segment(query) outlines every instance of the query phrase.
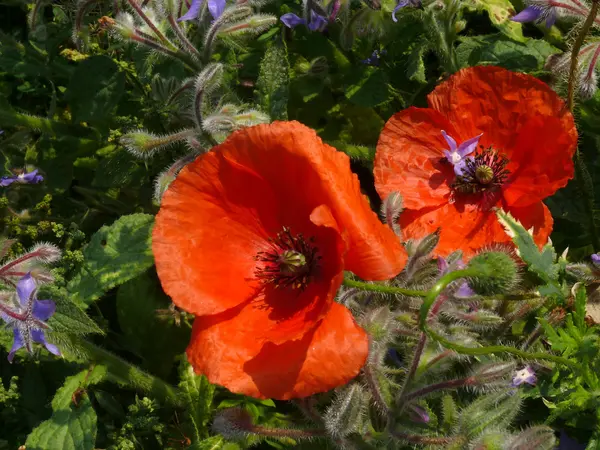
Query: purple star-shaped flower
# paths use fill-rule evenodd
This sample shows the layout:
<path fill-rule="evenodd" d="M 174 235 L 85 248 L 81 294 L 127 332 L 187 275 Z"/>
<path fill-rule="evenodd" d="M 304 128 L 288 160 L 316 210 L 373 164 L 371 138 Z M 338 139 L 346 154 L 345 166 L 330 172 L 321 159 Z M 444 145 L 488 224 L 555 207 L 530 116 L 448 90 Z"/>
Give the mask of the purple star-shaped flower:
<path fill-rule="evenodd" d="M 392 13 L 392 19 L 394 22 L 398 22 L 396 15 L 397 11 L 404 7 L 413 7 L 417 8 L 421 7 L 422 4 L 421 0 L 400 0 L 397 5 L 394 9 Z"/>
<path fill-rule="evenodd" d="M 449 147 L 449 149 L 444 150 L 444 154 L 449 162 L 453 165 L 455 174 L 461 177 L 465 168 L 467 159 L 471 157 L 467 156 L 474 152 L 482 135 L 481 134 L 465 141 L 458 145 L 456 141 L 443 130 L 441 132 Z"/>
<path fill-rule="evenodd" d="M 476 296 L 476 294 L 470 287 L 466 281 L 463 281 L 453 295 L 457 298 L 468 298 Z M 438 257 L 437 261 L 438 269 L 441 277 L 452 271 L 446 259 L 442 257 Z M 462 260 L 458 260 L 455 264 L 456 266 L 456 270 L 462 270 L 465 266 Z"/>
<path fill-rule="evenodd" d="M 552 27 L 556 21 L 557 17 L 556 9 L 551 6 L 545 8 L 537 5 L 533 5 L 527 7 L 522 11 L 516 15 L 511 18 L 512 21 L 521 23 L 532 22 L 540 23 L 545 20 L 547 29 L 548 28 Z"/>
<path fill-rule="evenodd" d="M 522 370 L 516 371 L 511 383 L 511 386 L 516 387 L 524 383 L 531 385 L 535 385 L 537 381 L 537 378 L 534 370 L 529 366 L 525 366 Z"/>
<path fill-rule="evenodd" d="M 594 253 L 596 254 L 592 254 L 591 257 L 592 262 L 596 267 L 600 268 L 600 253 Z"/>
<path fill-rule="evenodd" d="M 305 19 L 298 16 L 292 13 L 288 13 L 281 16 L 280 19 L 282 23 L 289 28 L 294 28 L 300 25 L 305 25 L 312 31 L 322 31 L 326 27 L 328 22 L 326 17 L 319 15 L 315 11 L 311 10 L 311 20 L 307 23 Z"/>
<path fill-rule="evenodd" d="M 14 342 L 7 358 L 11 363 L 17 350 L 21 348 L 25 347 L 28 352 L 32 351 L 33 343 L 40 343 L 44 345 L 48 351 L 55 355 L 59 356 L 60 354 L 58 347 L 47 342 L 44 335 L 44 330 L 50 328 L 45 322 L 55 313 L 55 303 L 51 300 L 37 300 L 36 295 L 37 288 L 36 283 L 30 272 L 28 273 L 19 280 L 16 289 L 17 297 L 13 303 L 12 307 L 0 301 L 0 317 L 5 321 L 8 326 L 13 328 Z"/>
<path fill-rule="evenodd" d="M 192 0 L 191 6 L 189 8 L 186 14 L 176 20 L 179 22 L 184 21 L 194 20 L 198 17 L 204 0 Z M 211 15 L 215 20 L 219 18 L 223 13 L 225 9 L 226 4 L 226 0 L 208 0 L 208 9 Z"/>
<path fill-rule="evenodd" d="M 30 172 L 23 172 L 22 174 L 13 176 L 5 176 L 0 179 L 0 186 L 5 187 L 11 185 L 12 183 L 27 184 L 36 184 L 43 181 L 43 176 L 39 175 L 37 169 Z"/>

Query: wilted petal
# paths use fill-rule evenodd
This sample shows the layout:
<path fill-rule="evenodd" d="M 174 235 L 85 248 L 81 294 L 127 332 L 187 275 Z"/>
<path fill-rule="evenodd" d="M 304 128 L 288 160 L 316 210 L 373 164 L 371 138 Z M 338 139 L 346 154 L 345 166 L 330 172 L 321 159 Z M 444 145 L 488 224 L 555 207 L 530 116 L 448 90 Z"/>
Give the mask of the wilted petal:
<path fill-rule="evenodd" d="M 437 264 L 441 277 L 449 272 L 449 267 L 448 263 L 446 259 L 442 257 L 438 257 L 437 260 Z"/>
<path fill-rule="evenodd" d="M 288 13 L 281 16 L 280 19 L 283 24 L 289 28 L 294 28 L 299 25 L 305 24 L 305 20 L 295 14 L 291 13 Z"/>
<path fill-rule="evenodd" d="M 61 355 L 60 351 L 56 345 L 48 343 L 42 330 L 32 330 L 32 338 L 34 342 L 43 344 L 49 352 L 57 356 Z"/>
<path fill-rule="evenodd" d="M 36 285 L 34 280 L 30 272 L 24 276 L 20 279 L 17 285 L 17 293 L 20 301 L 22 305 L 27 304 L 32 294 L 36 289 Z"/>
<path fill-rule="evenodd" d="M 410 411 L 411 409 L 411 413 L 410 415 L 412 420 L 418 422 L 427 423 L 430 421 L 430 417 L 427 411 L 423 408 L 417 405 L 409 405 Z"/>
<path fill-rule="evenodd" d="M 522 11 L 516 15 L 511 18 L 512 21 L 521 23 L 532 22 L 538 20 L 543 11 L 541 8 L 534 6 L 528 6 Z"/>
<path fill-rule="evenodd" d="M 20 333 L 19 329 L 15 328 L 13 330 L 14 339 L 13 344 L 8 356 L 8 360 L 11 364 L 12 363 L 14 356 L 14 355 L 20 348 L 24 347 L 24 344 L 21 333 Z"/>
<path fill-rule="evenodd" d="M 177 20 L 178 22 L 183 21 L 193 20 L 197 18 L 199 14 L 202 4 L 203 0 L 192 0 L 192 3 L 186 14 L 178 19 Z"/>
<path fill-rule="evenodd" d="M 208 8 L 211 15 L 215 20 L 219 18 L 223 13 L 226 5 L 226 0 L 208 0 Z"/>
<path fill-rule="evenodd" d="M 35 300 L 33 306 L 33 316 L 37 319 L 41 321 L 45 321 L 49 319 L 54 313 L 56 309 L 55 301 L 50 300 Z"/>

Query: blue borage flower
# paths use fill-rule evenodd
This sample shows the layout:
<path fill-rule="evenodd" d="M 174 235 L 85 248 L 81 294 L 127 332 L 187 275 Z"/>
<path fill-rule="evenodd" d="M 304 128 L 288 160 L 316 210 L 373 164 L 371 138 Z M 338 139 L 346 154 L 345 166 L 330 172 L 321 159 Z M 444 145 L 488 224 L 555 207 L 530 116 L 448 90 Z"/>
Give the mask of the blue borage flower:
<path fill-rule="evenodd" d="M 335 21 L 336 18 L 341 6 L 341 0 L 335 0 L 330 4 L 328 16 L 319 13 L 313 9 L 310 10 L 310 19 L 308 20 L 293 13 L 286 13 L 280 17 L 281 22 L 288 28 L 292 29 L 300 25 L 304 25 L 312 31 L 322 31 L 326 28 L 328 23 Z"/>
<path fill-rule="evenodd" d="M 455 270 L 461 270 L 465 268 L 465 266 L 461 259 L 460 259 L 454 263 L 451 268 L 446 259 L 442 257 L 437 257 L 437 263 L 440 276 L 443 276 Z M 476 294 L 470 287 L 466 281 L 462 281 L 452 296 L 459 298 L 468 298 L 476 296 Z"/>
<path fill-rule="evenodd" d="M 523 368 L 523 369 L 516 371 L 511 383 L 511 386 L 514 387 L 520 386 L 522 384 L 536 385 L 537 378 L 534 370 L 528 365 Z"/>
<path fill-rule="evenodd" d="M 191 6 L 189 8 L 186 14 L 176 20 L 179 22 L 184 21 L 194 20 L 198 17 L 204 0 L 192 0 Z M 208 0 L 208 9 L 211 15 L 215 20 L 219 18 L 223 13 L 225 9 L 226 4 L 226 0 Z"/>
<path fill-rule="evenodd" d="M 39 183 L 44 180 L 43 176 L 38 174 L 38 170 L 36 169 L 30 172 L 24 172 L 18 175 L 10 176 L 5 176 L 0 179 L 0 186 L 5 187 L 10 185 L 14 183 L 23 184 L 35 184 Z"/>
<path fill-rule="evenodd" d="M 584 3 L 580 0 L 528 0 L 526 8 L 511 18 L 512 21 L 521 23 L 534 22 L 540 24 L 545 22 L 545 26 L 549 28 L 553 26 L 556 21 L 559 17 L 572 17 L 584 20 L 589 13 L 589 6 Z"/>
<path fill-rule="evenodd" d="M 24 347 L 27 351 L 31 353 L 33 348 L 33 343 L 39 343 L 44 345 L 48 351 L 55 355 L 59 356 L 60 352 L 57 346 L 48 343 L 43 332 L 50 327 L 45 322 L 55 313 L 55 303 L 51 300 L 37 300 L 36 295 L 37 289 L 36 282 L 29 272 L 18 281 L 16 288 L 17 297 L 11 307 L 0 300 L 0 316 L 8 326 L 12 328 L 14 337 L 13 345 L 8 356 L 8 361 L 12 363 L 16 351 Z"/>
<path fill-rule="evenodd" d="M 448 144 L 449 148 L 450 149 L 444 150 L 444 154 L 449 162 L 453 165 L 455 174 L 458 176 L 463 176 L 466 165 L 466 161 L 473 158 L 472 156 L 468 156 L 476 150 L 479 140 L 483 134 L 480 134 L 463 142 L 457 146 L 457 142 L 442 129 L 441 133 Z"/>
<path fill-rule="evenodd" d="M 396 14 L 401 8 L 408 7 L 420 8 L 422 5 L 422 1 L 420 0 L 400 0 L 397 5 L 394 9 L 392 13 L 392 19 L 394 22 L 398 22 L 397 17 L 396 19 Z"/>
<path fill-rule="evenodd" d="M 381 56 L 385 55 L 388 52 L 384 49 L 382 50 L 374 50 L 370 57 L 364 60 L 361 60 L 362 63 L 368 65 L 375 66 L 379 66 L 380 64 Z"/>

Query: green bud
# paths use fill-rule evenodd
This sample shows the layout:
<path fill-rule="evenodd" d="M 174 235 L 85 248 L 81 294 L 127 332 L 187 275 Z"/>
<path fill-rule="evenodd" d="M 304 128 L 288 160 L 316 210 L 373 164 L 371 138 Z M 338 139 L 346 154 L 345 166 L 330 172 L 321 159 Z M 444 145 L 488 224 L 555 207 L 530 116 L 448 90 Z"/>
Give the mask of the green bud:
<path fill-rule="evenodd" d="M 336 438 L 346 436 L 359 430 L 363 421 L 363 416 L 367 406 L 367 396 L 363 388 L 358 383 L 354 383 L 349 386 L 337 391 L 335 399 L 327 409 L 324 418 L 325 426 L 329 434 Z"/>
<path fill-rule="evenodd" d="M 472 448 L 475 448 L 479 450 L 506 450 L 504 445 L 507 439 L 507 434 L 499 431 L 491 431 L 481 436 L 472 443 Z M 537 447 L 531 447 L 532 449 Z"/>
<path fill-rule="evenodd" d="M 147 159 L 154 155 L 157 151 L 168 148 L 177 143 L 185 140 L 195 134 L 195 131 L 191 129 L 184 129 L 182 131 L 168 135 L 158 135 L 142 130 L 135 131 L 124 134 L 120 139 L 120 143 L 132 154 L 142 159 Z"/>
<path fill-rule="evenodd" d="M 474 291 L 481 295 L 491 295 L 505 293 L 514 287 L 518 279 L 518 275 L 516 262 L 507 254 L 499 251 L 491 251 L 476 255 L 469 261 L 468 268 L 478 274 L 468 278 L 469 284 Z"/>
<path fill-rule="evenodd" d="M 554 432 L 550 427 L 544 426 L 535 426 L 524 430 L 512 439 L 509 446 L 507 448 L 510 450 L 527 450 L 531 449 L 542 450 L 550 450 L 555 448 L 556 440 Z"/>

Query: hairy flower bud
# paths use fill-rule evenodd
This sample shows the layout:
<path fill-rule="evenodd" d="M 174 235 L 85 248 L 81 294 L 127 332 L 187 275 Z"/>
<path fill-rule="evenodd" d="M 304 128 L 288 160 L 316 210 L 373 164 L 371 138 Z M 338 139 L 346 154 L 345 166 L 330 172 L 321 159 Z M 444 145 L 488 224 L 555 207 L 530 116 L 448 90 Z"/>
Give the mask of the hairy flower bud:
<path fill-rule="evenodd" d="M 386 197 L 381 206 L 381 215 L 387 225 L 398 235 L 400 235 L 400 227 L 398 223 L 399 216 L 403 209 L 403 200 L 401 194 L 398 192 L 393 192 Z"/>
<path fill-rule="evenodd" d="M 154 194 L 153 198 L 155 203 L 159 205 L 163 195 L 171 183 L 176 177 L 179 172 L 183 167 L 194 159 L 197 155 L 186 155 L 186 156 L 178 160 L 174 163 L 166 170 L 161 173 L 156 179 L 154 189 Z"/>
<path fill-rule="evenodd" d="M 278 20 L 275 16 L 264 14 L 256 14 L 251 16 L 243 21 L 222 27 L 219 31 L 219 36 L 226 36 L 235 37 L 245 35 L 257 35 L 262 33 L 272 26 L 276 24 Z"/>
<path fill-rule="evenodd" d="M 509 450 L 528 450 L 532 449 L 541 450 L 550 450 L 555 448 L 556 442 L 554 431 L 550 427 L 544 426 L 535 426 L 524 430 L 520 433 L 512 438 L 509 444 L 506 448 Z"/>
<path fill-rule="evenodd" d="M 358 383 L 354 383 L 347 387 L 339 390 L 337 390 L 335 399 L 327 409 L 324 418 L 325 426 L 329 434 L 335 438 L 343 437 L 355 432 L 360 428 L 367 405 L 367 396 L 363 388 Z"/>
<path fill-rule="evenodd" d="M 142 130 L 133 131 L 125 134 L 120 138 L 120 143 L 132 154 L 141 159 L 147 159 L 153 156 L 157 151 L 168 148 L 194 135 L 194 130 L 190 129 L 185 129 L 175 133 L 167 135 L 158 135 Z"/>
<path fill-rule="evenodd" d="M 514 260 L 510 256 L 503 252 L 486 252 L 478 254 L 469 261 L 468 269 L 478 273 L 468 278 L 469 285 L 475 292 L 481 295 L 491 295 L 505 293 L 515 286 L 518 280 L 517 266 Z"/>
<path fill-rule="evenodd" d="M 516 365 L 513 361 L 503 361 L 501 362 L 497 362 L 482 364 L 474 369 L 472 376 L 477 384 L 486 385 L 504 381 L 515 371 Z"/>

